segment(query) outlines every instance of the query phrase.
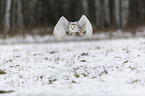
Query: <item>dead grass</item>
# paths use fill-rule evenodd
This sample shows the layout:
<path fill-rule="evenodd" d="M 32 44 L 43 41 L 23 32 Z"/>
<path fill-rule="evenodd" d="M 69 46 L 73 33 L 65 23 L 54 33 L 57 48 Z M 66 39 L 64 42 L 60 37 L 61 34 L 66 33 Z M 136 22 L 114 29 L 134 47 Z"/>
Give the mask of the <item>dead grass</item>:
<path fill-rule="evenodd" d="M 13 90 L 7 91 L 0 90 L 0 94 L 2 94 L 14 92 Z"/>
<path fill-rule="evenodd" d="M 7 73 L 5 71 L 0 69 L 0 75 L 5 75 Z"/>

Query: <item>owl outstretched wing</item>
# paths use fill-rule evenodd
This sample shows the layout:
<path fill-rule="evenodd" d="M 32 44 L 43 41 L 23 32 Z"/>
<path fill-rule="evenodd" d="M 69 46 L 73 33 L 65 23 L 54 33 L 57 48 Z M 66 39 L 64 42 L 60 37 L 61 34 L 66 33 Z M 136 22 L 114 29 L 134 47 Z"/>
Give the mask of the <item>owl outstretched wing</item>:
<path fill-rule="evenodd" d="M 68 20 L 64 17 L 62 16 L 57 23 L 54 29 L 54 32 L 53 33 L 55 37 L 57 40 L 58 41 L 62 40 L 62 39 L 66 34 L 67 29 L 68 31 Z"/>
<path fill-rule="evenodd" d="M 80 26 L 82 30 L 86 31 L 86 34 L 89 38 L 90 40 L 93 34 L 93 29 L 91 24 L 87 17 L 84 15 L 83 14 L 78 23 Z"/>

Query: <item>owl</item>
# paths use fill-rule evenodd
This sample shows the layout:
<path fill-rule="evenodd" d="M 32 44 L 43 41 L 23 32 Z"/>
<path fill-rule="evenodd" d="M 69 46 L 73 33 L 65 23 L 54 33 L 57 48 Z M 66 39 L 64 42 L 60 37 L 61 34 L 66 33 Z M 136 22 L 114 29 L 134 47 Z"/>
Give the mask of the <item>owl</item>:
<path fill-rule="evenodd" d="M 57 41 L 61 41 L 68 31 L 68 33 L 75 36 L 77 32 L 78 33 L 81 35 L 85 34 L 84 33 L 84 31 L 90 40 L 93 33 L 93 29 L 91 24 L 87 17 L 84 15 L 83 14 L 79 21 L 74 22 L 70 22 L 63 16 L 61 17 L 54 28 L 53 34 L 55 37 Z"/>

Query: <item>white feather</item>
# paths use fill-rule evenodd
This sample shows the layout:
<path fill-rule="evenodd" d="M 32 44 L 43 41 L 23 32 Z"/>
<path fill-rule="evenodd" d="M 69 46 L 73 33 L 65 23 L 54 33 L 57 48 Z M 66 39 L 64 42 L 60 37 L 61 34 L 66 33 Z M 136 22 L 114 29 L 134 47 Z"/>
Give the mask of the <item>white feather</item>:
<path fill-rule="evenodd" d="M 66 31 L 68 30 L 68 20 L 64 17 L 62 16 L 57 23 L 54 29 L 54 32 L 53 33 L 55 37 L 58 41 L 61 41 L 64 36 L 66 35 Z"/>
<path fill-rule="evenodd" d="M 93 34 L 93 29 L 91 24 L 87 17 L 85 15 L 81 15 L 83 16 L 81 17 L 78 23 L 81 27 L 83 29 L 86 31 L 86 34 L 89 38 L 90 40 Z"/>

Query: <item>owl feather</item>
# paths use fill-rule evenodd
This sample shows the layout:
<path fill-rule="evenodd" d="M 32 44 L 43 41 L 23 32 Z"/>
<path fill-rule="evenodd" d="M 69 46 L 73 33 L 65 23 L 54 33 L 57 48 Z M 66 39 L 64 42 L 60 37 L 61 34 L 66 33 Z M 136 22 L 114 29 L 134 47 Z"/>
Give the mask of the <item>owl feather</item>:
<path fill-rule="evenodd" d="M 87 32 L 86 33 L 86 34 L 89 38 L 90 40 L 91 38 L 93 33 L 93 29 L 91 24 L 87 17 L 84 15 L 83 14 L 78 23 L 81 27 L 82 30 Z"/>
<path fill-rule="evenodd" d="M 57 40 L 57 41 L 61 41 L 64 36 L 66 35 L 66 31 L 69 29 L 67 29 L 68 23 L 68 21 L 63 15 L 59 20 L 54 29 L 54 32 L 53 33 L 55 37 Z"/>
<path fill-rule="evenodd" d="M 53 33 L 55 37 L 58 41 L 61 41 L 66 34 L 67 31 L 71 33 L 71 31 L 72 31 L 73 34 L 77 34 L 76 33 L 72 27 L 72 30 L 70 30 L 69 31 L 69 26 L 74 27 L 74 26 L 71 25 L 73 22 L 70 23 L 66 18 L 62 16 L 57 23 L 54 29 L 54 32 Z M 80 28 L 80 30 L 78 29 L 78 31 L 76 31 L 80 33 L 80 34 L 84 32 L 85 31 L 87 36 L 88 36 L 90 40 L 91 38 L 93 33 L 93 29 L 91 24 L 87 17 L 84 15 L 83 14 L 79 21 L 73 23 L 76 24 L 75 27 L 77 24 L 77 27 L 75 28 Z"/>

